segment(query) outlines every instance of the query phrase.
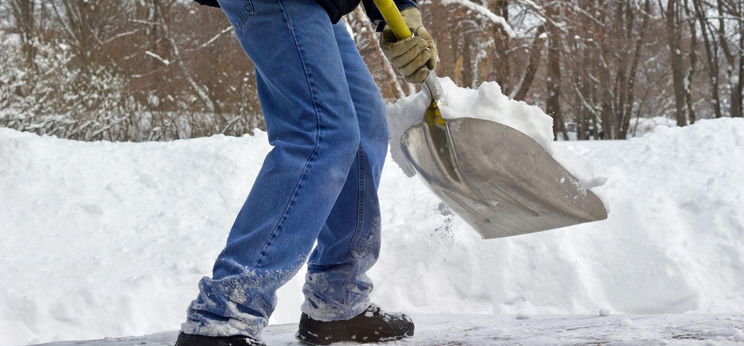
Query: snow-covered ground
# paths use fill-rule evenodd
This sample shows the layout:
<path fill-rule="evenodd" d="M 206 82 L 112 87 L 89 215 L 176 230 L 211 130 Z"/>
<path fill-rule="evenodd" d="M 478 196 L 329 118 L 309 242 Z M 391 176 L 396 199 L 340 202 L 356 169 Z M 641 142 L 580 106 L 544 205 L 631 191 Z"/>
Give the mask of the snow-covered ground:
<path fill-rule="evenodd" d="M 664 315 L 612 315 L 608 316 L 568 315 L 541 315 L 537 316 L 515 315 L 478 315 L 418 314 L 413 316 L 417 328 L 413 338 L 384 344 L 388 346 L 436 346 L 529 345 L 539 346 L 550 345 L 637 345 L 641 346 L 662 345 L 732 345 L 744 343 L 744 315 L 708 315 L 686 314 Z M 79 342 L 64 342 L 45 344 L 49 346 L 172 346 L 178 331 L 171 331 L 140 337 L 110 338 Z M 302 346 L 294 337 L 297 329 L 297 324 L 270 325 L 263 333 L 263 339 L 269 345 Z M 359 344 L 340 343 L 336 346 Z"/>
<path fill-rule="evenodd" d="M 407 178 L 391 160 L 384 173 L 381 194 L 384 223 L 382 256 L 371 275 L 377 283 L 374 300 L 389 310 L 403 310 L 420 314 L 593 314 L 607 310 L 618 324 L 643 325 L 635 320 L 655 317 L 622 317 L 615 314 L 729 313 L 734 322 L 710 326 L 728 331 L 716 334 L 734 343 L 744 326 L 736 315 L 744 313 L 744 162 L 744 119 L 719 119 L 681 128 L 659 128 L 642 138 L 612 142 L 563 142 L 552 147 L 557 157 L 577 155 L 589 162 L 594 173 L 607 181 L 595 190 L 611 207 L 608 221 L 486 242 L 443 205 L 415 178 Z M 197 279 L 210 272 L 212 262 L 224 244 L 228 230 L 268 150 L 265 134 L 239 138 L 221 136 L 161 143 L 76 142 L 0 129 L 0 341 L 8 345 L 145 334 L 177 329 L 184 318 L 186 306 L 195 296 Z M 279 305 L 271 323 L 291 323 L 299 318 L 301 275 L 279 291 Z M 501 328 L 500 322 L 513 318 L 506 326 L 519 326 L 513 316 L 491 316 L 472 323 L 493 328 L 489 335 L 521 331 Z M 680 323 L 695 324 L 699 315 L 680 315 Z M 710 317 L 700 317 L 700 323 L 709 323 Z M 548 316 L 526 321 L 551 320 Z M 433 330 L 425 323 L 421 330 Z"/>

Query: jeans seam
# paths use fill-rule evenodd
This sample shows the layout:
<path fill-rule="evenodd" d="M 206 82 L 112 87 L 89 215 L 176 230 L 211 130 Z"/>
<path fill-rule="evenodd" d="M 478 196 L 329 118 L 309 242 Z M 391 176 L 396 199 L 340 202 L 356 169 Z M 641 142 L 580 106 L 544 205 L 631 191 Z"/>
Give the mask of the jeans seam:
<path fill-rule="evenodd" d="M 364 165 L 362 156 L 363 152 L 360 145 L 357 155 L 358 167 L 358 188 L 357 211 L 357 217 L 354 234 L 350 242 L 349 249 L 349 254 L 353 257 L 357 257 L 354 251 L 356 243 L 363 227 L 364 207 L 364 200 L 365 194 L 364 189 L 365 185 L 364 174 Z"/>
<path fill-rule="evenodd" d="M 277 224 L 271 232 L 269 237 L 264 244 L 253 266 L 261 265 L 266 253 L 272 244 L 278 233 L 282 228 L 282 226 L 288 217 L 290 210 L 301 190 L 303 182 L 307 176 L 312 163 L 319 150 L 320 145 L 322 138 L 320 128 L 320 113 L 318 109 L 317 101 L 313 90 L 310 73 L 309 73 L 303 56 L 303 52 L 301 46 L 297 40 L 295 31 L 283 5 L 282 0 L 278 0 L 277 3 L 287 24 L 288 28 L 291 33 L 291 38 L 297 51 L 312 102 L 316 120 L 316 134 L 315 147 L 307 159 L 304 165 L 302 174 L 299 180 L 295 186 L 288 202 Z"/>
<path fill-rule="evenodd" d="M 235 30 L 239 32 L 243 32 L 247 25 L 249 18 L 255 14 L 255 8 L 253 4 L 253 0 L 246 0 L 246 5 L 243 7 L 239 17 L 232 16 L 225 11 L 226 14 L 233 24 Z M 219 5 L 224 8 L 226 7 L 221 4 Z"/>
<path fill-rule="evenodd" d="M 362 145 L 360 144 L 357 154 L 358 167 L 358 182 L 357 217 L 355 231 L 350 242 L 349 249 L 349 255 L 353 258 L 362 258 L 354 253 L 355 246 L 362 232 L 364 216 L 365 186 L 365 182 L 364 173 L 365 169 L 363 155 Z M 347 301 L 343 303 L 346 304 L 351 300 L 351 294 L 352 290 L 351 288 L 352 280 L 358 276 L 358 266 L 357 261 L 353 261 L 353 274 L 347 278 L 343 286 L 346 291 L 345 297 Z"/>
<path fill-rule="evenodd" d="M 249 18 L 255 13 L 254 7 L 252 1 L 253 0 L 246 0 L 247 3 L 243 9 L 240 20 L 238 23 L 238 27 L 236 29 L 241 32 L 244 31 L 247 26 Z"/>

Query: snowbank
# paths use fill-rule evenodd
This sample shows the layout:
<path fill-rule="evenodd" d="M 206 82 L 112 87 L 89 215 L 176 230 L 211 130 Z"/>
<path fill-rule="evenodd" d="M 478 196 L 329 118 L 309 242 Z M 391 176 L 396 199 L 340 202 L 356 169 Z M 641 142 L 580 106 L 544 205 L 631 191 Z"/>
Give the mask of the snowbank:
<path fill-rule="evenodd" d="M 744 303 L 744 188 L 741 183 L 744 170 L 744 119 L 723 119 L 700 122 L 691 127 L 662 129 L 638 139 L 613 142 L 558 143 L 552 148 L 557 153 L 581 156 L 606 183 L 594 190 L 613 206 L 607 221 L 505 239 L 484 241 L 434 197 L 417 178 L 408 178 L 389 161 L 380 193 L 383 209 L 383 254 L 371 274 L 377 283 L 374 300 L 389 309 L 425 313 L 595 314 L 600 308 L 614 313 L 743 312 Z M 257 173 L 268 147 L 265 134 L 239 138 L 219 136 L 162 143 L 82 143 L 0 129 L 0 282 L 0 341 L 11 344 L 143 334 L 179 328 L 189 301 L 195 297 L 197 280 L 210 272 L 212 262 L 224 244 L 229 227 Z M 296 322 L 302 297 L 300 275 L 279 291 L 280 301 L 272 323 Z"/>
<path fill-rule="evenodd" d="M 677 126 L 675 120 L 662 116 L 655 116 L 657 117 L 643 118 L 635 118 L 631 119 L 629 126 L 629 137 L 641 137 L 647 134 L 655 132 L 659 128 L 666 128 L 673 127 Z"/>

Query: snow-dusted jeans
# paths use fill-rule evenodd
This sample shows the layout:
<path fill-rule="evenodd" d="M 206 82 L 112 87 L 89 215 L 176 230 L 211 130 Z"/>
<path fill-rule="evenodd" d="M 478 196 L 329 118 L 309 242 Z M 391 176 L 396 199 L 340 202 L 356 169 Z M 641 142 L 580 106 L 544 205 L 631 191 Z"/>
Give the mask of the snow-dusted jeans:
<path fill-rule="evenodd" d="M 380 243 L 380 214 L 377 192 L 381 172 L 387 151 L 388 132 L 381 95 L 343 22 L 333 25 L 324 9 L 313 0 L 218 0 L 233 25 L 241 45 L 255 64 L 258 90 L 270 142 L 274 147 L 267 156 L 249 195 L 232 226 L 225 248 L 216 260 L 212 278 L 203 278 L 199 284 L 200 293 L 190 306 L 182 330 L 187 333 L 213 336 L 246 335 L 257 338 L 276 305 L 276 290 L 295 275 L 310 255 L 304 292 L 306 299 L 302 310 L 316 320 L 344 320 L 358 315 L 368 306 L 372 283 L 365 273 L 377 260 Z"/>

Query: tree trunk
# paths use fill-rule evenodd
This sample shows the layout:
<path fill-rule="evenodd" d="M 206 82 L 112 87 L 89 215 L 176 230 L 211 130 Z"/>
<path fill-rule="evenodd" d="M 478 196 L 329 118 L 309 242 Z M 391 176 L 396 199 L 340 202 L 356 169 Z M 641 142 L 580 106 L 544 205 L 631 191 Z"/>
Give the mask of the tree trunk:
<path fill-rule="evenodd" d="M 565 141 L 569 139 L 566 131 L 564 120 L 561 112 L 560 101 L 561 91 L 560 93 L 561 83 L 560 56 L 560 32 L 553 22 L 556 19 L 558 12 L 554 5 L 548 11 L 552 14 L 546 24 L 549 36 L 548 40 L 549 44 L 548 51 L 548 63 L 547 92 L 546 111 L 553 119 L 553 127 L 554 139 L 557 139 L 560 133 Z"/>
<path fill-rule="evenodd" d="M 491 71 L 486 71 L 487 75 L 482 75 L 476 70 L 475 74 L 478 80 L 477 83 L 481 83 L 486 80 L 494 80 L 502 87 L 502 91 L 506 94 L 510 94 L 510 89 L 514 87 L 507 82 L 511 73 L 509 61 L 510 43 L 510 37 L 501 25 L 492 25 L 492 33 L 495 44 L 494 51 L 495 57 L 491 59 L 492 61 Z M 508 0 L 493 0 L 488 2 L 488 8 L 493 13 L 504 18 L 508 23 L 509 17 Z M 477 87 L 475 82 L 472 87 Z"/>
<path fill-rule="evenodd" d="M 687 126 L 687 121 L 685 112 L 686 104 L 683 67 L 682 51 L 680 41 L 681 27 L 679 22 L 678 5 L 678 0 L 668 0 L 665 16 L 666 24 L 667 44 L 670 51 L 670 58 L 672 73 L 672 80 L 675 102 L 675 113 L 676 121 L 678 126 Z"/>
<path fill-rule="evenodd" d="M 713 107 L 715 119 L 722 117 L 720 94 L 719 93 L 719 79 L 718 75 L 720 66 L 717 46 L 714 46 L 715 42 L 712 42 L 712 36 L 708 29 L 709 21 L 703 9 L 702 0 L 692 0 L 695 14 L 701 29 L 701 36 L 703 40 L 703 45 L 706 56 L 706 67 L 708 74 L 709 86 L 711 89 L 711 102 Z"/>
<path fill-rule="evenodd" d="M 640 61 L 641 53 L 646 35 L 650 14 L 650 0 L 645 0 L 643 19 L 639 31 L 639 36 L 634 47 L 633 57 L 628 75 L 628 80 L 624 94 L 627 98 L 622 102 L 626 105 L 621 118 L 618 138 L 626 140 L 632 114 L 633 106 L 635 102 L 635 87 L 637 72 Z M 629 28 L 627 38 L 630 39 L 632 35 L 632 28 Z M 632 10 L 629 6 L 628 8 L 629 14 Z"/>
<path fill-rule="evenodd" d="M 690 44 L 689 63 L 688 72 L 685 78 L 684 89 L 687 112 L 687 116 L 690 124 L 694 124 L 696 121 L 696 114 L 694 110 L 691 91 L 694 75 L 696 71 L 697 57 L 697 48 L 698 38 L 696 26 L 696 22 L 693 20 L 688 20 L 690 33 Z M 688 0 L 685 0 L 684 6 L 686 15 L 691 18 Z"/>
<path fill-rule="evenodd" d="M 36 23 L 34 14 L 36 2 L 27 0 L 12 0 L 9 4 L 11 15 L 13 18 L 21 40 L 21 50 L 26 66 L 34 71 L 36 70 L 34 60 L 36 52 L 36 48 L 33 43 L 33 39 L 36 31 Z"/>
<path fill-rule="evenodd" d="M 542 54 L 542 49 L 544 45 L 544 38 L 545 26 L 541 25 L 537 30 L 533 40 L 528 63 L 517 90 L 513 95 L 513 99 L 518 100 L 524 100 L 534 80 L 536 74 L 539 67 Z"/>
<path fill-rule="evenodd" d="M 739 33 L 738 56 L 738 66 L 737 77 L 733 87 L 731 98 L 731 117 L 742 117 L 743 109 L 742 101 L 744 89 L 744 18 L 740 18 L 739 23 Z M 741 4 L 739 4 L 738 15 L 742 16 Z"/>

